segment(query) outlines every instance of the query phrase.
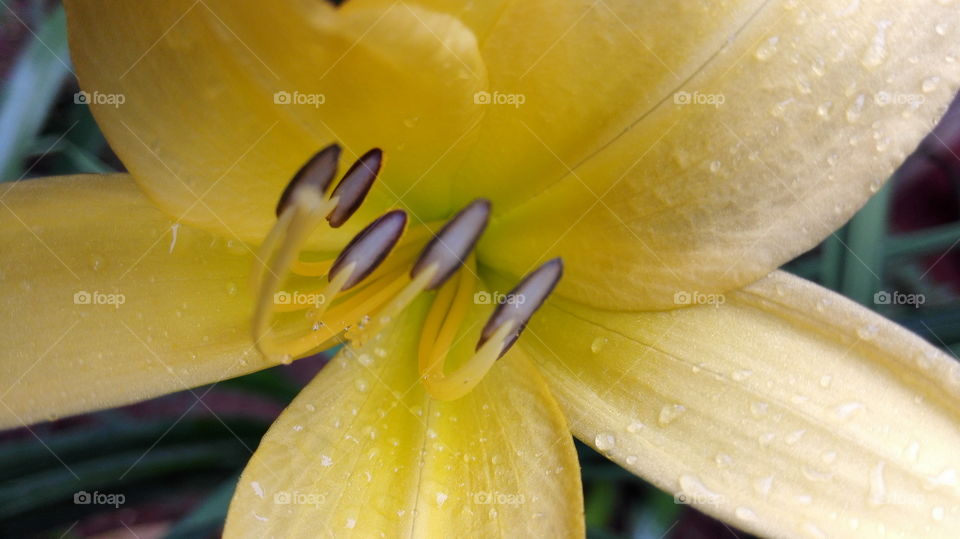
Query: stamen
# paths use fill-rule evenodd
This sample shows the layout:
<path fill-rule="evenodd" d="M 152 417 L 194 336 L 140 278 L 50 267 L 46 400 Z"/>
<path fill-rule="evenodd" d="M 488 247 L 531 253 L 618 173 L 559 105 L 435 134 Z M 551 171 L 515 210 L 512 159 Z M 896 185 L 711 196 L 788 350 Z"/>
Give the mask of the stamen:
<path fill-rule="evenodd" d="M 322 194 L 326 192 L 336 173 L 341 150 L 338 144 L 331 144 L 318 152 L 305 163 L 288 184 L 281 195 L 276 208 L 276 214 L 278 218 L 289 205 L 296 191 L 310 189 Z"/>
<path fill-rule="evenodd" d="M 473 278 L 462 272 L 457 282 L 450 281 L 441 288 L 425 322 L 419 348 L 419 369 L 424 386 L 430 395 L 440 400 L 453 400 L 464 396 L 478 384 L 497 360 L 502 357 L 517 339 L 529 319 L 554 289 L 562 274 L 562 261 L 558 258 L 547 262 L 522 280 L 506 297 L 506 302 L 498 306 L 484 328 L 475 353 L 450 374 L 444 372 L 444 367 L 458 329 L 464 320 L 466 307 L 474 286 Z"/>
<path fill-rule="evenodd" d="M 411 271 L 411 278 L 415 278 L 431 267 L 436 266 L 435 276 L 427 284 L 427 290 L 436 289 L 446 281 L 461 265 L 474 246 L 487 225 L 492 204 L 487 199 L 477 199 L 464 208 L 443 227 L 424 249 Z"/>
<path fill-rule="evenodd" d="M 513 329 L 503 342 L 498 358 L 503 356 L 515 342 L 529 320 L 552 292 L 562 276 L 563 270 L 562 258 L 555 258 L 542 265 L 523 279 L 506 297 L 506 301 L 498 305 L 483 329 L 477 346 L 478 350 L 497 333 L 498 329 L 508 324 L 512 325 Z"/>
<path fill-rule="evenodd" d="M 331 282 L 337 278 L 341 272 L 349 271 L 349 276 L 344 280 L 342 290 L 348 290 L 360 282 L 379 266 L 396 245 L 402 235 L 407 223 L 407 214 L 402 210 L 394 210 L 383 215 L 371 223 L 349 242 L 334 262 L 328 274 Z"/>
<path fill-rule="evenodd" d="M 337 205 L 327 218 L 331 227 L 335 228 L 339 227 L 347 221 L 360 206 L 371 188 L 381 168 L 383 160 L 383 154 L 380 149 L 374 148 L 366 153 L 352 165 L 332 193 L 331 198 L 339 200 Z"/>

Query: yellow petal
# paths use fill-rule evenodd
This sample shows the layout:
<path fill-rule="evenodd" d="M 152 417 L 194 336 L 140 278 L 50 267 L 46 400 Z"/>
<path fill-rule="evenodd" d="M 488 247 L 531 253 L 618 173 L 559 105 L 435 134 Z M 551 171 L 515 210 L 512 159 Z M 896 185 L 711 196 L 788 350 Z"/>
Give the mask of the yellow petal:
<path fill-rule="evenodd" d="M 635 59 L 619 61 L 629 68 L 639 62 L 656 67 L 654 52 L 672 46 L 675 39 L 692 39 L 714 17 L 721 25 L 706 34 L 695 54 L 658 55 L 678 76 L 651 68 L 660 85 L 642 84 L 634 101 L 617 100 L 610 81 L 589 70 L 584 81 L 600 81 L 597 95 L 575 86 L 593 113 L 593 99 L 610 99 L 620 110 L 600 146 L 585 143 L 585 155 L 570 159 L 548 125 L 528 129 L 518 124 L 516 134 L 542 139 L 544 148 L 564 161 L 558 175 L 564 177 L 529 200 L 493 224 L 480 249 L 483 261 L 519 276 L 542 260 L 563 255 L 567 274 L 558 291 L 581 302 L 610 309 L 673 309 L 673 294 L 679 290 L 710 292 L 732 289 L 750 283 L 814 245 L 852 215 L 932 126 L 958 88 L 960 69 L 954 45 L 960 35 L 955 6 L 936 0 L 894 2 L 833 0 L 795 1 L 753 1 L 679 7 L 673 2 L 609 2 L 596 4 L 555 48 L 581 49 L 615 80 L 621 67 L 611 67 L 574 32 L 602 16 L 616 35 L 623 32 L 609 11 L 613 9 L 653 50 L 628 49 Z M 672 13 L 635 23 L 649 4 L 668 6 Z M 580 62 L 565 66 L 568 78 L 580 80 Z M 700 64 L 690 73 L 685 58 Z M 495 69 L 490 67 L 491 85 L 495 85 Z M 623 47 L 618 38 L 608 48 Z"/>
<path fill-rule="evenodd" d="M 487 378 L 469 395 L 452 403 L 429 399 L 417 378 L 416 349 L 426 305 L 421 300 L 365 349 L 344 351 L 326 367 L 271 427 L 240 479 L 227 520 L 226 535 L 232 537 L 402 536 L 431 537 L 475 536 L 482 537 L 531 536 L 556 537 L 584 535 L 579 467 L 567 425 L 545 382 L 525 356 L 512 354 L 502 359 Z"/>
<path fill-rule="evenodd" d="M 960 365 L 908 331 L 839 296 L 787 274 L 777 273 L 753 285 L 727 295 L 720 306 L 705 305 L 661 313 L 633 314 L 598 311 L 570 303 L 552 302 L 534 317 L 521 343 L 542 369 L 567 416 L 575 434 L 627 468 L 668 491 L 681 494 L 704 511 L 762 536 L 955 537 L 960 523 L 960 428 Z"/>
<path fill-rule="evenodd" d="M 387 206 L 397 204 L 400 197 L 422 219 L 444 217 L 448 175 L 469 145 L 482 110 L 473 100 L 473 93 L 486 85 L 486 75 L 473 33 L 455 17 L 396 2 L 379 10 L 351 0 L 337 10 L 325 1 L 272 2 L 239 10 L 227 1 L 175 1 L 139 5 L 120 0 L 106 3 L 67 2 L 72 57 L 85 92 L 124 96 L 120 106 L 94 104 L 91 108 L 114 150 L 152 198 L 173 215 L 209 229 L 231 230 L 248 240 L 260 240 L 274 221 L 273 209 L 283 187 L 310 154 L 336 140 L 345 147 L 344 167 L 372 147 L 381 147 L 388 157 L 383 175 L 360 214 L 329 240 L 342 244 Z M 275 92 L 287 92 L 291 104 L 275 103 Z"/>
<path fill-rule="evenodd" d="M 253 301 L 245 285 L 253 258 L 245 247 L 175 223 L 151 206 L 128 175 L 62 177 L 7 184 L 0 195 L 0 316 L 0 426 L 9 426 L 123 404 L 236 376 L 266 366 L 253 348 L 249 336 L 249 313 Z"/>

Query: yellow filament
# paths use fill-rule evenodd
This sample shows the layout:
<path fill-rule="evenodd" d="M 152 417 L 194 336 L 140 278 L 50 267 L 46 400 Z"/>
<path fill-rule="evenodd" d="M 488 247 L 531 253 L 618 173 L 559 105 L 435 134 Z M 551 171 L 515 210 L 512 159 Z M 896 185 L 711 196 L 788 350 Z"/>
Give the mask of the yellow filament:
<path fill-rule="evenodd" d="M 439 269 L 437 263 L 429 266 L 413 279 L 382 308 L 363 329 L 358 325 L 347 332 L 346 338 L 352 342 L 363 343 L 369 335 L 375 334 L 413 301 L 419 294 L 425 290 Z"/>
<path fill-rule="evenodd" d="M 455 372 L 448 374 L 443 373 L 443 365 L 445 361 L 445 356 L 441 356 L 438 367 L 431 373 L 435 376 L 423 378 L 424 387 L 433 398 L 446 401 L 455 400 L 469 393 L 483 378 L 497 360 L 505 342 L 515 325 L 515 321 L 510 320 L 496 330 L 492 336 L 459 368 Z"/>
<path fill-rule="evenodd" d="M 259 288 L 253 323 L 253 336 L 258 349 L 267 357 L 285 361 L 289 358 L 278 351 L 273 341 L 268 334 L 270 330 L 268 326 L 272 315 L 275 311 L 274 295 L 288 274 L 293 263 L 299 255 L 300 249 L 305 240 L 322 223 L 324 218 L 336 205 L 336 200 L 321 199 L 317 193 L 309 192 L 301 195 L 283 212 L 261 247 L 252 273 L 255 287 Z"/>
<path fill-rule="evenodd" d="M 385 284 L 381 282 L 373 283 L 360 292 L 343 302 L 331 307 L 322 321 L 314 317 L 314 321 L 323 323 L 317 329 L 308 331 L 305 335 L 289 340 L 283 344 L 285 353 L 295 356 L 336 343 L 328 342 L 349 326 L 355 324 L 364 317 L 376 312 L 379 307 L 385 304 L 404 287 L 407 276 L 403 273 L 398 273 Z"/>
<path fill-rule="evenodd" d="M 445 360 L 468 310 L 471 295 L 475 285 L 475 278 L 472 272 L 474 261 L 472 255 L 465 266 L 471 271 L 459 271 L 456 278 L 447 282 L 433 302 L 422 333 L 419 350 L 419 370 L 421 377 L 427 378 L 438 377 L 442 378 Z"/>

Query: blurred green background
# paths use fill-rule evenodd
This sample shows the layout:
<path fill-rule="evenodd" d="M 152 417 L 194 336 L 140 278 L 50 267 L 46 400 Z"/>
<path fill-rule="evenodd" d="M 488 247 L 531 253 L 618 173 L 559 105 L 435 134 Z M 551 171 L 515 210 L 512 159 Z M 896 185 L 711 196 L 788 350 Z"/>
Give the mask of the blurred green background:
<path fill-rule="evenodd" d="M 132 406 L 0 433 L 0 537 L 217 537 L 237 477 L 275 416 L 324 363 L 320 356 L 248 376 Z M 786 269 L 839 292 L 895 320 L 951 353 L 960 350 L 960 248 L 960 115 L 955 105 L 946 119 L 895 176 L 853 220 L 817 248 L 786 265 Z M 110 151 L 87 107 L 73 102 L 79 88 L 70 68 L 62 9 L 56 2 L 0 0 L 0 182 L 59 174 L 113 172 L 123 167 Z M 748 537 L 744 533 L 700 514 L 624 471 L 580 443 L 588 529 L 590 537 Z M 124 501 L 117 507 L 73 503 L 78 492 L 123 493 Z M 917 298 L 912 304 L 897 298 Z"/>

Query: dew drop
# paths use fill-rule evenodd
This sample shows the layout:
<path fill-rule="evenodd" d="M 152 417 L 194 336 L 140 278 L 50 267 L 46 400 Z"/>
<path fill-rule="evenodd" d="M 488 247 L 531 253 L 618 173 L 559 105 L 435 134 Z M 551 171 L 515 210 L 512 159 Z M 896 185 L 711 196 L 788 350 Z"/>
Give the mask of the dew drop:
<path fill-rule="evenodd" d="M 809 535 L 817 539 L 822 539 L 827 537 L 825 533 L 815 524 L 811 522 L 806 522 L 803 526 L 804 531 Z"/>
<path fill-rule="evenodd" d="M 770 493 L 774 479 L 773 475 L 760 478 L 756 479 L 753 483 L 753 487 L 756 492 L 761 495 L 766 496 Z"/>
<path fill-rule="evenodd" d="M 329 456 L 325 455 L 321 455 L 321 459 L 320 464 L 325 467 L 330 467 L 333 463 L 332 459 Z"/>
<path fill-rule="evenodd" d="M 821 377 L 819 382 L 821 387 L 825 388 L 829 388 L 832 382 L 832 376 L 828 375 L 825 375 Z"/>
<path fill-rule="evenodd" d="M 833 103 L 829 101 L 819 104 L 817 108 L 817 113 L 821 118 L 828 119 L 830 115 L 833 105 Z"/>
<path fill-rule="evenodd" d="M 635 434 L 641 431 L 645 426 L 642 422 L 637 421 L 633 421 L 626 427 L 627 433 Z"/>
<path fill-rule="evenodd" d="M 600 352 L 608 341 L 607 337 L 595 337 L 591 343 L 590 348 L 592 353 L 596 354 Z"/>
<path fill-rule="evenodd" d="M 760 417 L 767 414 L 769 407 L 768 403 L 759 401 L 751 403 L 750 408 L 752 414 L 756 417 Z"/>
<path fill-rule="evenodd" d="M 865 101 L 865 96 L 861 93 L 846 111 L 846 118 L 848 122 L 853 123 L 857 121 L 861 117 L 863 108 Z"/>
<path fill-rule="evenodd" d="M 661 426 L 666 426 L 670 424 L 683 414 L 686 410 L 685 406 L 678 404 L 673 404 L 669 405 L 665 405 L 661 410 L 658 417 L 658 421 Z"/>
<path fill-rule="evenodd" d="M 735 511 L 735 516 L 740 519 L 746 521 L 750 522 L 754 522 L 758 520 L 758 517 L 754 511 L 746 507 L 738 507 Z"/>
<path fill-rule="evenodd" d="M 732 372 L 731 376 L 733 380 L 738 382 L 743 381 L 750 377 L 754 372 L 750 370 L 740 370 Z"/>
<path fill-rule="evenodd" d="M 935 506 L 931 511 L 931 517 L 936 521 L 940 521 L 944 520 L 945 514 L 945 509 L 941 506 Z"/>
<path fill-rule="evenodd" d="M 950 26 L 946 23 L 941 22 L 941 23 L 936 24 L 935 28 L 935 32 L 939 35 L 942 36 L 946 36 L 947 33 Z"/>
<path fill-rule="evenodd" d="M 924 93 L 930 93 L 935 91 L 939 87 L 940 79 L 939 75 L 925 79 L 922 83 L 921 88 Z"/>
<path fill-rule="evenodd" d="M 709 168 L 710 172 L 716 174 L 721 169 L 722 165 L 722 164 L 719 160 L 715 160 L 710 163 Z"/>
<path fill-rule="evenodd" d="M 438 506 L 442 506 L 447 499 L 448 499 L 448 495 L 442 492 L 438 492 L 436 495 L 436 501 Z"/>
<path fill-rule="evenodd" d="M 879 331 L 879 326 L 875 324 L 869 324 L 858 329 L 857 334 L 860 339 L 865 340 L 871 340 L 876 336 Z"/>
<path fill-rule="evenodd" d="M 869 484 L 868 503 L 873 506 L 878 506 L 886 503 L 886 489 L 884 475 L 885 462 L 879 461 L 871 470 L 869 480 Z"/>
<path fill-rule="evenodd" d="M 876 22 L 876 33 L 862 60 L 863 64 L 868 67 L 875 67 L 880 65 L 885 59 L 887 54 L 886 47 L 886 33 L 890 26 L 892 26 L 892 22 L 887 20 Z"/>
<path fill-rule="evenodd" d="M 806 431 L 803 429 L 795 431 L 790 433 L 785 436 L 784 440 L 787 445 L 793 445 L 797 443 L 804 435 Z"/>
<path fill-rule="evenodd" d="M 596 448 L 600 451 L 607 451 L 615 447 L 616 443 L 616 439 L 614 435 L 609 433 L 598 433 L 595 438 L 595 444 Z"/>
<path fill-rule="evenodd" d="M 858 411 L 864 408 L 863 404 L 859 402 L 849 402 L 837 406 L 833 411 L 833 417 L 838 420 L 846 420 Z"/>
<path fill-rule="evenodd" d="M 755 57 L 761 61 L 765 61 L 772 57 L 777 51 L 779 40 L 778 35 L 770 38 L 758 47 L 755 52 Z"/>
<path fill-rule="evenodd" d="M 627 464 L 631 466 L 635 465 L 638 461 L 638 457 L 634 455 L 630 455 L 625 458 L 626 464 Z"/>
<path fill-rule="evenodd" d="M 720 453 L 715 456 L 715 461 L 716 465 L 720 468 L 726 468 L 732 465 L 733 461 L 732 457 L 724 453 Z"/>

